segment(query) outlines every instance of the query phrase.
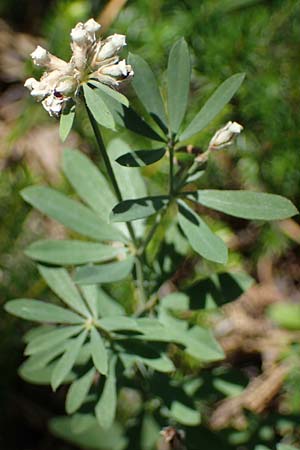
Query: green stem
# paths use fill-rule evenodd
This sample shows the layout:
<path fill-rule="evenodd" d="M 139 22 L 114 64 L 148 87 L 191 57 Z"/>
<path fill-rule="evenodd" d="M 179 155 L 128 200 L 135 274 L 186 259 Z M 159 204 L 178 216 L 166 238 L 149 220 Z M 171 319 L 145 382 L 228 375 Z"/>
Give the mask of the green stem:
<path fill-rule="evenodd" d="M 107 172 L 111 181 L 116 195 L 119 202 L 123 201 L 122 195 L 109 158 L 107 152 L 99 127 L 92 114 L 88 108 L 85 103 L 86 110 L 94 133 L 100 152 L 105 164 Z M 135 265 L 136 267 L 136 281 L 139 292 L 140 300 L 143 306 L 146 302 L 146 297 L 144 287 L 144 281 L 142 264 L 140 258 L 136 257 Z M 136 250 L 137 241 L 134 230 L 130 222 L 126 222 L 126 225 Z"/>
<path fill-rule="evenodd" d="M 94 132 L 97 143 L 106 168 L 108 174 L 113 186 L 116 195 L 119 202 L 123 200 L 121 192 L 110 162 L 105 145 L 103 141 L 101 133 L 97 124 L 92 114 L 86 104 L 85 104 L 87 112 L 92 128 Z M 134 231 L 130 222 L 126 222 L 127 227 L 132 240 L 135 245 L 136 243 L 136 239 Z"/>
<path fill-rule="evenodd" d="M 173 143 L 169 143 L 168 145 L 169 155 L 169 193 L 170 197 L 173 197 L 174 191 L 174 148 Z"/>
<path fill-rule="evenodd" d="M 147 300 L 145 292 L 144 282 L 143 267 L 142 260 L 140 256 L 136 256 L 135 262 L 136 272 L 136 278 L 137 286 L 139 291 L 140 303 L 139 308 L 144 306 L 146 304 Z"/>

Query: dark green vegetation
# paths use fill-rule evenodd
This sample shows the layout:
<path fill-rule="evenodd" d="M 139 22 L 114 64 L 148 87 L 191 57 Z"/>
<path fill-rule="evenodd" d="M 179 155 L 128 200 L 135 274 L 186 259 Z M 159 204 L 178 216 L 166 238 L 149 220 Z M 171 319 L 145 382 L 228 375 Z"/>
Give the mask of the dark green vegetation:
<path fill-rule="evenodd" d="M 237 146 L 224 151 L 209 162 L 207 171 L 198 187 L 262 190 L 286 196 L 299 205 L 299 185 L 298 120 L 297 107 L 299 99 L 296 62 L 300 19 L 298 2 L 231 1 L 175 2 L 138 2 L 128 4 L 110 30 L 126 34 L 131 52 L 141 55 L 150 63 L 161 82 L 164 97 L 169 98 L 166 83 L 168 76 L 164 71 L 169 50 L 176 38 L 184 35 L 192 50 L 193 62 L 191 101 L 187 119 L 187 124 L 218 85 L 234 73 L 246 71 L 246 81 L 234 99 L 199 137 L 193 137 L 192 144 L 205 147 L 216 129 L 230 119 L 237 120 L 244 125 L 245 131 Z M 2 271 L 7 274 L 2 287 L 4 299 L 19 297 L 41 297 L 46 289 L 20 252 L 33 238 L 23 226 L 28 209 L 17 194 L 20 189 L 30 184 L 37 175 L 24 161 L 6 165 L 1 192 L 5 217 L 1 226 Z M 241 444 L 250 449 L 261 443 L 273 448 L 286 434 L 288 442 L 297 443 L 299 405 L 291 393 L 299 375 L 294 369 L 286 386 L 288 414 L 279 415 L 277 405 L 270 406 L 269 413 L 261 416 L 249 413 L 247 430 L 237 431 L 229 427 L 221 432 L 209 432 L 206 427 L 188 428 L 188 448 L 198 448 L 196 443 L 200 442 L 210 447 L 235 448 Z M 15 358 L 9 357 L 10 365 L 3 361 L 6 387 L 5 406 L 22 425 L 25 429 L 38 427 L 28 421 L 19 404 L 31 410 L 34 418 L 41 407 L 46 418 L 63 412 L 63 398 L 51 397 L 51 406 L 41 399 L 34 388 L 25 387 L 16 380 Z M 192 396 L 206 413 L 215 401 L 238 392 L 247 384 L 248 379 L 238 362 L 230 371 L 221 365 L 212 372 L 201 370 L 201 385 L 187 387 L 187 396 Z M 75 22 L 92 16 L 88 3 L 58 2 L 47 17 L 43 16 L 35 25 L 36 33 L 42 30 L 54 53 L 64 56 L 68 53 L 68 31 Z M 262 225 L 258 222 L 254 231 L 255 237 L 243 251 L 231 253 L 228 267 L 239 268 L 246 264 L 256 276 L 256 261 L 266 254 L 277 261 L 288 248 L 292 259 L 295 244 L 284 237 L 276 225 Z M 181 255 L 185 254 L 185 241 L 181 242 L 171 229 L 167 242 L 160 247 L 156 241 L 149 248 L 149 257 L 152 261 L 157 254 L 162 261 L 164 254 L 172 249 L 172 259 L 163 263 L 170 275 L 180 263 Z M 55 421 L 51 423 L 57 434 L 66 436 L 78 429 L 77 441 L 88 447 L 98 445 L 99 433 L 93 423 L 89 423 L 88 443 L 78 430 L 80 420 L 72 424 Z M 1 327 L 6 338 L 2 343 L 1 354 L 20 354 L 20 339 L 12 330 L 23 325 L 6 315 Z M 184 401 L 180 380 L 175 379 L 173 388 L 168 392 L 171 415 L 176 419 L 186 417 L 190 425 L 200 420 L 188 410 L 182 411 L 182 402 L 173 403 L 174 398 Z M 137 398 L 133 403 L 136 411 L 119 411 L 120 421 L 130 428 L 133 441 L 130 448 L 140 448 L 136 438 L 139 432 L 135 419 L 140 413 L 141 399 Z M 150 167 L 143 169 L 150 193 L 157 196 L 166 191 L 166 177 Z M 239 234 L 250 225 L 218 215 L 214 230 L 229 235 L 234 231 Z M 40 125 L 48 121 L 38 104 L 29 106 L 38 111 L 29 124 L 17 119 L 9 147 L 13 151 L 14 140 L 36 123 L 36 115 L 40 115 Z M 60 259 L 55 261 L 44 240 L 44 248 L 33 243 L 27 253 L 41 262 L 41 253 L 46 262 L 71 264 L 61 260 L 66 254 L 65 249 L 60 249 Z M 284 314 L 274 308 L 271 316 L 284 327 L 299 329 L 298 311 L 284 310 Z M 152 448 L 151 440 L 165 422 L 153 423 L 151 412 L 156 406 L 150 404 L 144 422 L 149 442 L 144 442 L 144 448 Z M 209 304 L 217 289 L 219 298 L 224 299 L 236 288 L 230 300 L 235 299 L 242 290 L 232 281 L 224 294 L 218 282 L 202 300 Z M 129 313 L 136 305 L 126 302 L 133 287 L 128 283 L 123 286 L 112 288 L 111 296 L 119 300 Z M 209 276 L 213 270 L 211 266 L 195 267 L 182 283 L 191 284 L 205 273 Z M 165 375 L 158 374 L 148 388 L 151 393 L 168 390 Z M 102 448 L 122 448 L 121 429 L 116 429 L 106 439 L 116 439 L 118 444 L 108 444 Z M 181 361 L 183 370 L 199 373 L 199 368 L 193 360 L 182 361 L 182 355 L 174 355 Z M 88 139 L 93 147 L 89 129 L 78 122 L 76 126 L 80 139 Z M 122 136 L 139 151 L 143 147 L 144 140 L 139 141 L 123 132 Z M 209 193 L 201 203 L 209 207 L 214 200 Z M 104 246 L 97 253 L 104 260 L 110 256 Z M 162 206 L 164 198 L 151 204 L 152 212 Z M 13 448 L 13 438 L 6 437 L 5 448 Z M 90 262 L 92 249 L 86 246 L 86 260 Z M 73 255 L 83 258 L 84 252 L 73 248 Z M 251 361 L 248 367 L 260 369 L 260 364 Z M 94 17 L 101 8 L 93 1 Z M 122 215 L 133 210 L 122 204 Z M 69 401 L 69 412 L 75 408 L 72 397 Z M 297 357 L 299 350 L 295 347 L 288 350 Z M 194 308 L 182 299 L 186 311 Z M 50 447 L 42 432 L 44 441 L 40 448 Z M 221 251 L 211 259 L 224 259 Z M 130 390 L 123 393 L 125 399 L 134 393 Z M 179 118 L 173 117 L 172 125 L 176 128 Z M 31 23 L 28 17 L 26 31 L 31 31 Z M 23 195 L 28 200 L 31 191 L 25 190 Z M 206 284 L 214 286 L 215 280 L 208 279 Z M 201 324 L 201 317 L 194 317 L 195 323 Z M 70 188 L 61 184 L 60 188 L 70 192 Z M 48 237 L 44 229 L 36 233 Z M 82 380 L 88 384 L 90 372 Z M 185 210 L 180 220 L 185 221 L 187 217 Z M 34 448 L 36 442 L 23 445 Z M 131 99 L 134 94 L 132 89 L 128 94 Z M 108 141 L 111 135 L 108 131 L 105 137 Z M 24 104 L 29 105 L 31 100 L 26 99 Z M 91 152 L 97 163 L 99 158 Z M 37 200 L 43 199 L 40 191 Z M 96 238 L 91 230 L 90 238 Z M 46 419 L 40 425 L 42 431 Z M 106 437 L 102 435 L 103 446 Z"/>

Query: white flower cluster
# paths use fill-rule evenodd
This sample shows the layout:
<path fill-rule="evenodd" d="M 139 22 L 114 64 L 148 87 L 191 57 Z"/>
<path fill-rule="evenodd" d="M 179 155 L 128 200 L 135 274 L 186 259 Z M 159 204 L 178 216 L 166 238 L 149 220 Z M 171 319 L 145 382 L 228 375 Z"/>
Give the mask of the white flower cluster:
<path fill-rule="evenodd" d="M 53 55 L 39 45 L 31 55 L 35 65 L 46 68 L 46 70 L 39 81 L 33 78 L 27 79 L 24 86 L 30 90 L 31 94 L 37 101 L 41 101 L 43 106 L 51 116 L 59 117 L 66 104 L 70 99 L 75 97 L 77 90 L 81 83 L 87 82 L 90 79 L 94 79 L 115 89 L 119 88 L 124 81 L 133 77 L 133 71 L 130 65 L 126 64 L 125 60 L 120 61 L 118 53 L 126 44 L 124 35 L 115 34 L 104 40 L 98 39 L 98 34 L 101 27 L 94 19 L 90 19 L 84 23 L 78 23 L 71 31 L 71 41 L 72 57 L 68 63 Z"/>

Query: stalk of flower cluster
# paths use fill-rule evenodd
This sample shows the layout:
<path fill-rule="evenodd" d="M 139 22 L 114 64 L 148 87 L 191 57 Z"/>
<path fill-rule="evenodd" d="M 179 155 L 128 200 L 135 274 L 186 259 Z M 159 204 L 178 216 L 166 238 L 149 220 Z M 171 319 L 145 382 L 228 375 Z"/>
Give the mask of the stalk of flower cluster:
<path fill-rule="evenodd" d="M 123 201 L 122 195 L 109 158 L 102 136 L 98 125 L 86 104 L 85 105 L 88 117 L 94 133 L 96 141 L 105 165 L 107 172 L 112 184 L 115 193 L 119 202 Z M 146 302 L 146 297 L 144 285 L 144 280 L 142 262 L 142 257 L 137 250 L 136 252 L 135 259 L 136 277 L 136 281 L 139 293 L 140 301 L 141 305 L 144 305 Z M 130 222 L 126 222 L 127 227 L 131 238 L 135 247 L 137 246 L 137 241 L 134 230 Z"/>

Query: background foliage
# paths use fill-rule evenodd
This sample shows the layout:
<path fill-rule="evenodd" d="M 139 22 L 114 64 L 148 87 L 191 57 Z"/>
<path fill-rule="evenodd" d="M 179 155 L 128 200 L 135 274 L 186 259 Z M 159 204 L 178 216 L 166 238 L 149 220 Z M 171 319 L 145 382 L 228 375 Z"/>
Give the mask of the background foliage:
<path fill-rule="evenodd" d="M 233 73 L 244 71 L 247 75 L 247 80 L 233 101 L 200 138 L 194 137 L 195 146 L 205 146 L 214 130 L 232 116 L 246 127 L 246 131 L 238 145 L 214 159 L 209 166 L 207 183 L 220 188 L 248 188 L 272 192 L 287 196 L 299 205 L 299 180 L 298 121 L 297 108 L 299 97 L 298 71 L 295 63 L 298 54 L 300 9 L 297 1 L 204 1 L 148 2 L 140 0 L 128 3 L 108 31 L 127 34 L 131 52 L 142 54 L 162 80 L 166 79 L 165 68 L 169 49 L 176 38 L 184 35 L 192 51 L 193 64 L 190 118 L 218 84 Z M 51 155 L 41 161 L 42 139 L 36 153 L 28 153 L 33 134 L 38 129 L 49 130 L 53 125 L 38 105 L 33 105 L 24 93 L 19 83 L 33 71 L 26 59 L 31 40 L 16 41 L 15 48 L 2 32 L 1 52 L 8 57 L 1 65 L 1 116 L 4 140 L 1 144 L 1 159 L 2 171 L 0 188 L 2 215 L 0 235 L 2 280 L 1 287 L 1 301 L 20 296 L 40 296 L 47 291 L 27 258 L 22 255 L 23 248 L 37 236 L 62 236 L 64 231 L 34 213 L 27 215 L 28 209 L 17 193 L 25 186 L 46 178 L 70 194 L 70 188 L 57 172 L 53 154 L 62 151 L 58 143 L 47 151 Z M 16 374 L 22 347 L 20 337 L 26 326 L 4 314 L 1 323 L 1 355 L 8 355 L 1 359 L 1 382 L 6 419 L 3 423 L 5 448 L 53 448 L 53 438 L 45 434 L 46 421 L 52 416 L 63 413 L 63 397 L 53 397 L 46 389 L 23 384 Z M 217 215 L 217 228 L 232 242 L 231 267 L 245 267 L 260 281 L 270 281 L 270 267 L 272 271 L 272 281 L 284 283 L 287 288 L 283 295 L 296 300 L 299 269 L 296 242 L 300 240 L 297 224 L 289 222 L 282 226 L 249 224 L 235 220 L 227 220 Z M 2 15 L 13 27 L 14 31 L 43 36 L 48 43 L 50 50 L 62 57 L 68 54 L 69 37 L 67 31 L 78 21 L 92 16 L 97 17 L 104 5 L 97 2 L 27 2 L 22 6 L 3 1 L 1 5 Z M 247 448 L 252 448 L 263 440 L 270 446 L 282 438 L 281 428 L 291 430 L 297 435 L 298 416 L 283 419 L 275 414 L 270 406 L 270 414 L 250 417 L 249 427 L 245 433 L 227 430 L 218 434 L 200 428 L 200 436 L 211 444 L 235 447 L 244 442 Z M 296 370 L 290 376 L 284 392 L 287 410 L 295 414 L 299 413 L 299 405 L 292 392 L 299 376 Z M 251 361 L 247 364 L 238 360 L 226 377 L 247 376 L 249 370 L 257 370 L 259 363 Z M 87 152 L 92 151 L 82 142 L 92 143 L 88 128 L 78 122 L 75 136 L 71 138 Z M 148 167 L 144 173 L 153 192 L 161 189 L 161 180 Z M 281 325 L 291 327 L 289 317 L 284 321 L 284 315 L 273 313 Z M 207 387 L 212 402 L 220 395 Z M 123 133 L 123 137 L 131 145 L 132 137 Z M 231 386 L 222 384 L 221 393 Z M 26 109 L 28 119 L 24 120 L 22 112 Z M 12 428 L 21 430 L 18 434 L 11 432 Z M 60 441 L 59 448 L 68 448 Z M 297 348 L 292 348 L 291 352 L 297 355 Z M 34 438 L 30 437 L 31 430 L 35 430 Z M 123 305 L 129 310 L 133 305 Z M 45 15 L 45 6 L 50 7 Z"/>

